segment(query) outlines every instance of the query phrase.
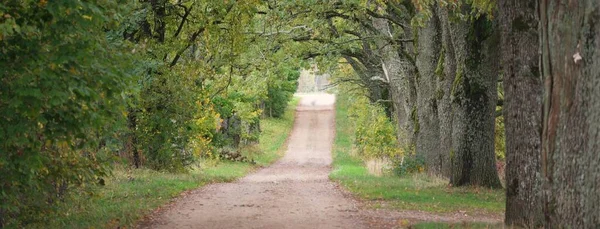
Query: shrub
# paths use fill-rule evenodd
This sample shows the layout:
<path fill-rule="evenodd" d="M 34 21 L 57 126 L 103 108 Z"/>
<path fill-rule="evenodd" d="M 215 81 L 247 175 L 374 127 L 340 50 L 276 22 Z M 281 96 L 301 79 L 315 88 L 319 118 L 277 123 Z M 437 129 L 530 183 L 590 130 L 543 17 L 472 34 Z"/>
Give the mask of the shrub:
<path fill-rule="evenodd" d="M 257 95 L 249 95 L 242 92 L 235 91 L 229 93 L 225 96 L 216 96 L 214 100 L 215 108 L 221 118 L 219 130 L 215 133 L 214 140 L 214 145 L 219 148 L 226 147 L 230 147 L 237 148 L 241 146 L 254 143 L 258 141 L 260 120 L 260 115 L 262 111 L 259 109 Z"/>
<path fill-rule="evenodd" d="M 185 74 L 179 74 L 162 69 L 163 74 L 153 74 L 151 79 L 148 80 L 142 88 L 140 105 L 142 112 L 138 116 L 138 121 L 137 134 L 141 151 L 147 160 L 149 166 L 158 170 L 181 171 L 195 160 L 194 154 L 187 147 L 190 141 L 198 128 L 196 126 L 198 118 L 206 118 L 204 117 L 197 117 L 197 112 L 204 108 L 202 103 L 198 102 L 200 91 L 198 87 L 194 84 L 193 77 Z"/>
<path fill-rule="evenodd" d="M 298 82 L 297 81 L 300 75 L 300 71 L 297 69 L 293 69 L 285 68 L 282 72 L 282 79 L 276 80 L 272 80 L 268 85 L 267 92 L 267 98 L 265 101 L 265 114 L 270 117 L 281 117 L 284 113 L 288 104 L 292 97 L 298 86 Z"/>
<path fill-rule="evenodd" d="M 350 116 L 355 125 L 354 142 L 356 152 L 361 158 L 365 159 L 386 158 L 392 159 L 404 155 L 398 143 L 396 132 L 396 128 L 392 121 L 386 116 L 384 109 L 380 104 L 371 104 L 366 98 L 357 96 L 357 97 L 352 98 L 352 105 L 349 110 Z"/>
<path fill-rule="evenodd" d="M 393 170 L 394 174 L 398 175 L 399 176 L 403 176 L 408 174 L 417 173 L 423 172 L 425 168 L 425 159 L 423 155 L 415 154 L 410 154 L 395 160 L 394 163 L 394 168 Z"/>
<path fill-rule="evenodd" d="M 0 127 L 0 227 L 20 227 L 34 220 L 44 220 L 44 212 L 53 210 L 53 203 L 61 200 L 71 188 L 93 182 L 108 172 L 108 160 L 112 159 L 106 148 L 114 137 L 113 133 L 124 121 L 124 111 L 125 103 L 122 92 L 129 88 L 132 76 L 123 69 L 129 69 L 129 54 L 122 51 L 121 43 L 112 41 L 105 31 L 113 29 L 110 24 L 118 17 L 118 3 L 111 1 L 24 1 L 0 1 L 0 54 Z"/>

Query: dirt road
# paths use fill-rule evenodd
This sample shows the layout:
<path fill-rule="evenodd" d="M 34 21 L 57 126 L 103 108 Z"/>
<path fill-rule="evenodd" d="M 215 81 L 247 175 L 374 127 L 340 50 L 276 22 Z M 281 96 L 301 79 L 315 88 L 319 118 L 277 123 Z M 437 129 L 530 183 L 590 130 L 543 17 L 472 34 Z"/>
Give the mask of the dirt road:
<path fill-rule="evenodd" d="M 357 203 L 343 194 L 328 178 L 332 159 L 331 148 L 334 135 L 334 96 L 326 94 L 304 94 L 297 110 L 294 128 L 290 137 L 287 151 L 284 157 L 272 166 L 258 171 L 234 183 L 213 184 L 191 193 L 178 201 L 170 208 L 155 216 L 156 221 L 145 227 L 152 228 L 312 228 L 361 228 L 365 227 L 358 213 Z"/>

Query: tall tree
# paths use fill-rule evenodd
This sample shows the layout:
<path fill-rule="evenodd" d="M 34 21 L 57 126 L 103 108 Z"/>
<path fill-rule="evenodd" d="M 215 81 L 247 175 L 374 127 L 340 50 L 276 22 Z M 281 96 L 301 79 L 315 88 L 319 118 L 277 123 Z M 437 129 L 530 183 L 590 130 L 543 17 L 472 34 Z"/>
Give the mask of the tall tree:
<path fill-rule="evenodd" d="M 438 113 L 437 78 L 436 69 L 442 52 L 441 39 L 441 27 L 437 12 L 437 4 L 431 5 L 431 16 L 424 26 L 417 30 L 417 47 L 416 64 L 418 71 L 417 76 L 417 104 L 416 109 L 418 117 L 419 129 L 416 147 L 417 152 L 425 155 L 428 172 L 432 175 L 441 175 L 444 164 L 448 162 L 447 158 L 441 156 L 450 152 L 440 152 L 440 134 Z"/>
<path fill-rule="evenodd" d="M 450 154 L 452 150 L 452 120 L 453 116 L 452 105 L 452 85 L 456 76 L 456 66 L 454 46 L 452 44 L 453 35 L 450 26 L 450 20 L 447 8 L 439 6 L 438 14 L 441 28 L 441 44 L 442 48 L 435 71 L 437 84 L 436 94 L 438 113 L 440 137 L 439 144 L 440 155 L 439 153 L 441 165 L 440 169 L 441 173 L 444 177 L 451 177 L 451 165 Z"/>
<path fill-rule="evenodd" d="M 540 167 L 542 119 L 542 80 L 540 74 L 539 58 L 538 7 L 536 0 L 523 1 L 519 0 L 504 0 L 499 2 L 499 19 L 502 30 L 502 61 L 504 96 L 505 97 L 503 107 L 506 136 L 506 168 L 505 172 L 506 184 L 506 205 L 505 224 L 510 225 L 516 225 L 537 228 L 543 224 L 541 173 Z"/>
<path fill-rule="evenodd" d="M 600 168 L 600 2 L 596 0 L 569 1 L 565 0 L 548 0 L 540 2 L 541 49 L 542 57 L 541 67 L 544 80 L 543 105 L 541 170 L 544 179 L 545 193 L 544 215 L 547 227 L 596 228 L 600 227 Z"/>
<path fill-rule="evenodd" d="M 453 34 L 452 45 L 455 53 L 456 73 L 452 89 L 452 107 L 453 111 L 452 126 L 453 136 L 451 156 L 452 164 L 451 184 L 455 186 L 474 185 L 496 188 L 501 186 L 496 170 L 494 144 L 495 112 L 497 101 L 497 90 L 499 47 L 498 31 L 495 24 L 485 14 L 480 16 L 467 16 L 467 20 L 460 20 L 450 23 L 450 30 Z M 464 4 L 456 13 L 470 15 L 474 6 Z"/>

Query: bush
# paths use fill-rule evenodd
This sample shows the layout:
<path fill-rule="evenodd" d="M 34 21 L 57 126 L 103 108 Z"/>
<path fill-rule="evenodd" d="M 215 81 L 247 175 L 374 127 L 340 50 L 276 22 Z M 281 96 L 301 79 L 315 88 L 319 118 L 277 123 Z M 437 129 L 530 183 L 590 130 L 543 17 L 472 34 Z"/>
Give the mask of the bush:
<path fill-rule="evenodd" d="M 121 43 L 112 41 L 105 31 L 113 29 L 110 24 L 119 16 L 118 3 L 111 1 L 42 1 L 24 0 L 20 1 L 0 1 L 0 78 L 0 164 L 0 227 L 20 227 L 34 220 L 44 221 L 45 212 L 53 210 L 54 203 L 61 200 L 73 187 L 96 181 L 108 172 L 108 162 L 111 158 L 107 148 L 114 136 L 115 129 L 123 124 L 125 103 L 123 93 L 130 86 L 131 76 L 123 70 L 130 68 L 128 52 L 122 52 Z"/>
<path fill-rule="evenodd" d="M 262 111 L 259 109 L 257 96 L 253 95 L 249 95 L 242 92 L 235 91 L 227 93 L 225 96 L 216 96 L 214 99 L 215 108 L 221 118 L 219 130 L 215 133 L 214 140 L 214 146 L 218 148 L 229 147 L 238 148 L 238 147 L 258 142 L 257 141 L 260 133 L 259 127 L 260 123 L 260 115 Z"/>
<path fill-rule="evenodd" d="M 424 171 L 425 167 L 425 159 L 423 155 L 410 154 L 410 155 L 405 156 L 394 161 L 394 166 L 393 173 L 399 176 L 404 176 L 408 174 L 419 173 Z"/>
<path fill-rule="evenodd" d="M 281 73 L 283 79 L 277 80 L 272 80 L 272 82 L 269 82 L 267 90 L 267 98 L 265 101 L 265 114 L 270 117 L 281 117 L 284 113 L 289 102 L 297 89 L 298 85 L 297 81 L 300 75 L 300 71 L 296 69 L 285 68 Z"/>
<path fill-rule="evenodd" d="M 365 159 L 386 158 L 393 159 L 402 156 L 403 152 L 398 143 L 396 132 L 396 128 L 392 121 L 386 115 L 383 107 L 378 104 L 371 104 L 365 97 L 359 96 L 352 98 L 352 104 L 349 110 L 350 116 L 355 125 L 354 142 L 356 152 L 361 158 Z"/>
<path fill-rule="evenodd" d="M 140 104 L 141 112 L 138 116 L 138 121 L 137 134 L 140 148 L 150 167 L 158 170 L 181 171 L 195 160 L 194 154 L 187 147 L 190 141 L 196 133 L 198 128 L 196 126 L 198 119 L 208 117 L 197 117 L 198 112 L 204 109 L 203 105 L 210 105 L 198 101 L 201 94 L 199 88 L 194 85 L 193 77 L 183 74 L 178 74 L 167 69 L 162 69 L 163 74 L 153 74 L 151 78 L 143 85 Z"/>

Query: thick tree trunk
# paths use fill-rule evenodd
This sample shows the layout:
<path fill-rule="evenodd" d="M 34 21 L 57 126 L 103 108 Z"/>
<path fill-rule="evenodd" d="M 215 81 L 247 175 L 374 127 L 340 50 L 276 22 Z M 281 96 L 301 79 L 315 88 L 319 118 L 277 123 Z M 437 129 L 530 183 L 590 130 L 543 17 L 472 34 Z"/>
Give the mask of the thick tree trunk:
<path fill-rule="evenodd" d="M 543 225 L 542 196 L 540 168 L 542 117 L 542 83 L 539 71 L 539 55 L 538 16 L 537 1 L 533 0 L 526 1 L 520 0 L 500 0 L 499 5 L 499 18 L 502 30 L 502 56 L 504 96 L 505 98 L 503 107 L 506 136 L 506 203 L 505 224 L 512 225 L 537 228 Z"/>
<path fill-rule="evenodd" d="M 440 149 L 440 137 L 438 113 L 438 107 L 436 95 L 437 87 L 436 83 L 437 79 L 436 70 L 441 52 L 441 32 L 440 23 L 436 14 L 437 10 L 433 10 L 433 16 L 424 27 L 419 30 L 418 35 L 418 54 L 416 58 L 416 65 L 419 72 L 417 80 L 417 109 L 419 129 L 417 136 L 416 153 L 425 155 L 427 171 L 430 175 L 441 176 L 443 165 L 447 162 L 442 160 L 442 153 Z"/>
<path fill-rule="evenodd" d="M 456 186 L 473 185 L 497 188 L 502 187 L 496 172 L 494 144 L 495 112 L 497 97 L 498 59 L 499 41 L 497 31 L 485 15 L 475 19 L 469 19 L 465 22 L 455 22 L 451 29 L 455 34 L 453 41 L 457 71 L 452 90 L 453 126 L 453 149 L 451 153 L 452 168 L 451 185 Z"/>
<path fill-rule="evenodd" d="M 569 1 L 565 0 L 546 0 L 540 2 L 542 69 L 545 87 L 543 99 L 544 105 L 541 165 L 544 179 L 545 197 L 544 213 L 547 227 L 580 228 L 600 228 L 600 222 L 600 22 L 600 2 L 596 0 Z"/>

